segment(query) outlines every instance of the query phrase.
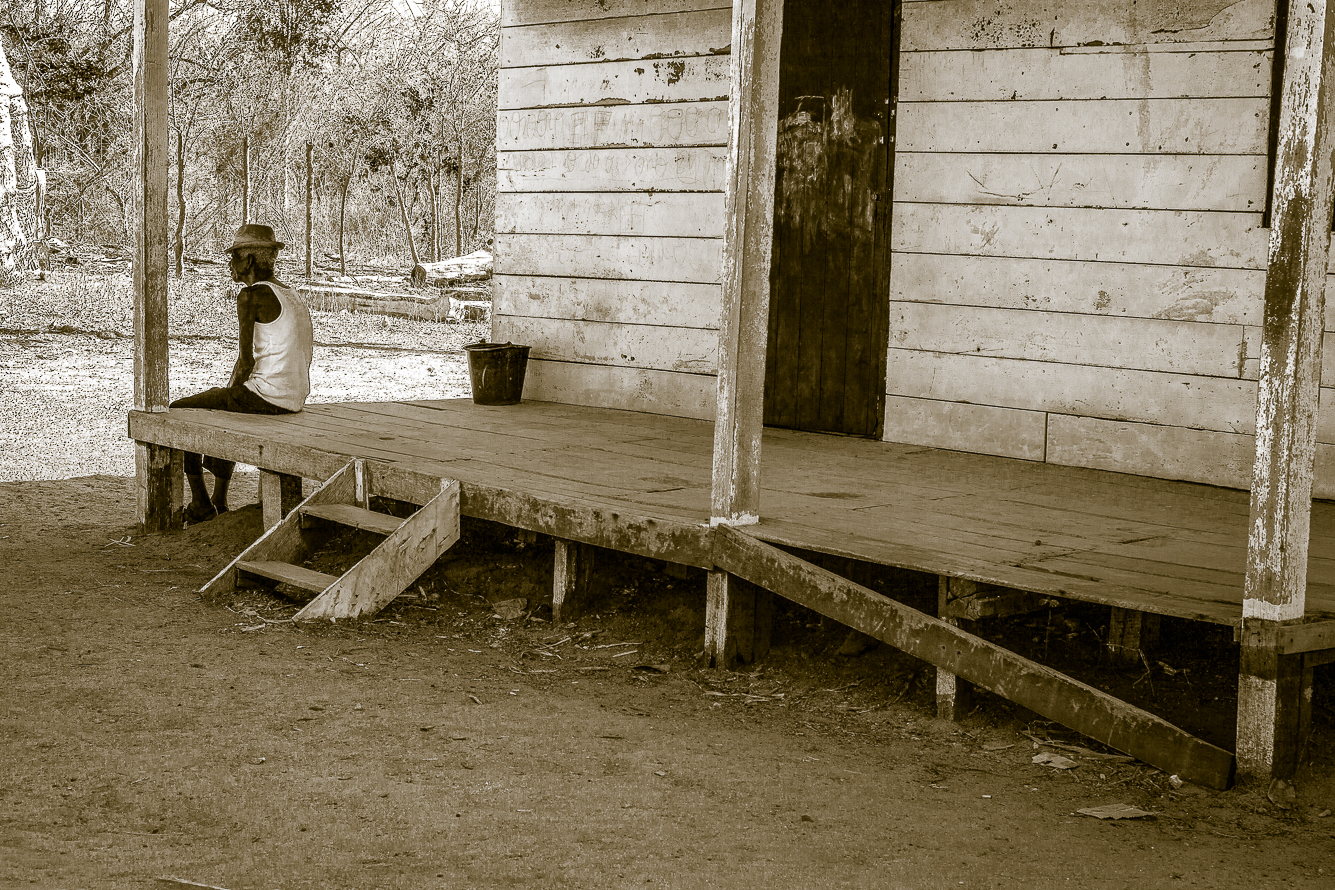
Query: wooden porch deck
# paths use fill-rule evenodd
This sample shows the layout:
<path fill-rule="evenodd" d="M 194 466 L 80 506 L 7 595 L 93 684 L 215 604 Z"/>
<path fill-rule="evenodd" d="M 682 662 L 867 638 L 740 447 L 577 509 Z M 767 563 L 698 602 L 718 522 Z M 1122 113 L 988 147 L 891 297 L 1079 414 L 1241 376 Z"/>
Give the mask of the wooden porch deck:
<path fill-rule="evenodd" d="M 763 445 L 762 522 L 747 531 L 762 540 L 916 570 L 1152 613 L 1237 626 L 1241 620 L 1249 506 L 1247 493 L 1193 484 L 888 443 L 780 430 L 766 430 Z M 464 400 L 315 404 L 295 416 L 265 417 L 186 409 L 129 415 L 129 436 L 139 441 L 220 456 L 280 473 L 324 480 L 354 456 L 384 463 L 376 485 L 387 494 L 421 504 L 437 491 L 440 476 L 460 480 L 462 513 L 564 538 L 704 568 L 713 568 L 708 529 L 713 425 L 704 421 L 537 402 L 508 407 L 484 407 Z M 1335 508 L 1319 501 L 1313 506 L 1307 599 L 1308 639 L 1293 649 L 1317 648 L 1335 633 Z"/>

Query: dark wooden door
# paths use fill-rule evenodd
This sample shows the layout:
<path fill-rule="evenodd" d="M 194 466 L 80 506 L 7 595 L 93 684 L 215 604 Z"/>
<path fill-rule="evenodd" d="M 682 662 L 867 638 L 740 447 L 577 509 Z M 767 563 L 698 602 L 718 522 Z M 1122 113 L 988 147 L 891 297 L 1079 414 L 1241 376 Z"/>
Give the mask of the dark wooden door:
<path fill-rule="evenodd" d="M 884 402 L 888 312 L 888 236 L 893 119 L 892 62 L 897 4 L 875 0 L 786 0 L 781 58 L 774 234 L 765 399 L 766 425 L 867 436 L 880 435 Z"/>

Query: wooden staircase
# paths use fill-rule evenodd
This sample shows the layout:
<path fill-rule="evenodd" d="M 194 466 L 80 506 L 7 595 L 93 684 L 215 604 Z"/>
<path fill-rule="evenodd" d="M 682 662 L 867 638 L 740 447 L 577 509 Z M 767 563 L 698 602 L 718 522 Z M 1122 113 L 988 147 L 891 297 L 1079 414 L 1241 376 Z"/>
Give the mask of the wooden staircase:
<path fill-rule="evenodd" d="M 317 594 L 296 616 L 295 620 L 328 619 L 332 621 L 374 614 L 400 594 L 459 539 L 459 483 L 442 478 L 440 493 L 406 520 L 369 509 L 372 479 L 365 461 L 353 460 L 250 546 L 200 591 L 206 598 L 215 599 L 247 583 L 283 583 Z M 384 536 L 384 541 L 343 575 L 336 577 L 296 564 L 321 546 L 341 527 L 355 528 Z"/>

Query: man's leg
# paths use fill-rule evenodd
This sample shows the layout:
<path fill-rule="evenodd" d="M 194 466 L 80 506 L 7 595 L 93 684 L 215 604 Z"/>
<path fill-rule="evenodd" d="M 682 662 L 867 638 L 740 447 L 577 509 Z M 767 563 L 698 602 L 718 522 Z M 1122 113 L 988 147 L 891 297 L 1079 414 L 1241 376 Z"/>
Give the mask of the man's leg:
<path fill-rule="evenodd" d="M 218 511 L 211 500 L 203 474 L 204 459 L 212 462 L 213 458 L 204 458 L 198 453 L 185 452 L 183 461 L 185 475 L 191 494 L 191 501 L 185 508 L 184 517 L 186 524 L 195 524 L 215 517 Z M 200 393 L 182 398 L 170 403 L 169 408 L 198 408 L 226 410 L 232 401 L 229 397 L 228 388 L 216 387 Z M 226 491 L 224 486 L 224 504 Z"/>
<path fill-rule="evenodd" d="M 234 466 L 233 462 L 210 456 L 201 458 L 198 454 L 186 453 L 184 457 L 186 476 L 191 490 L 192 500 L 186 509 L 185 520 L 190 523 L 204 521 L 228 510 L 227 497 Z M 170 404 L 171 408 L 201 408 L 239 413 L 260 414 L 284 414 L 292 412 L 268 403 L 245 387 L 238 385 L 229 387 L 216 387 L 195 395 L 176 400 Z M 214 492 L 210 499 L 202 473 L 205 467 L 215 476 Z"/>
<path fill-rule="evenodd" d="M 211 457 L 204 457 L 202 464 L 215 478 L 214 489 L 211 501 L 217 513 L 227 512 L 229 508 L 227 504 L 227 494 L 235 464 L 233 462 Z"/>

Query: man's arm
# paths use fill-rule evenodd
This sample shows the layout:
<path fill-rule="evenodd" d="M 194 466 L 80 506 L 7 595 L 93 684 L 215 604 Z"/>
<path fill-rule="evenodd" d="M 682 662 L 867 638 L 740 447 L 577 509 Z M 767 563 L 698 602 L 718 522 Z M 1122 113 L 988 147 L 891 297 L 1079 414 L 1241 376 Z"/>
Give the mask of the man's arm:
<path fill-rule="evenodd" d="M 255 300 L 250 287 L 241 290 L 237 298 L 238 320 L 238 357 L 229 384 L 233 386 L 243 383 L 248 379 L 254 367 L 253 341 L 255 320 Z"/>

